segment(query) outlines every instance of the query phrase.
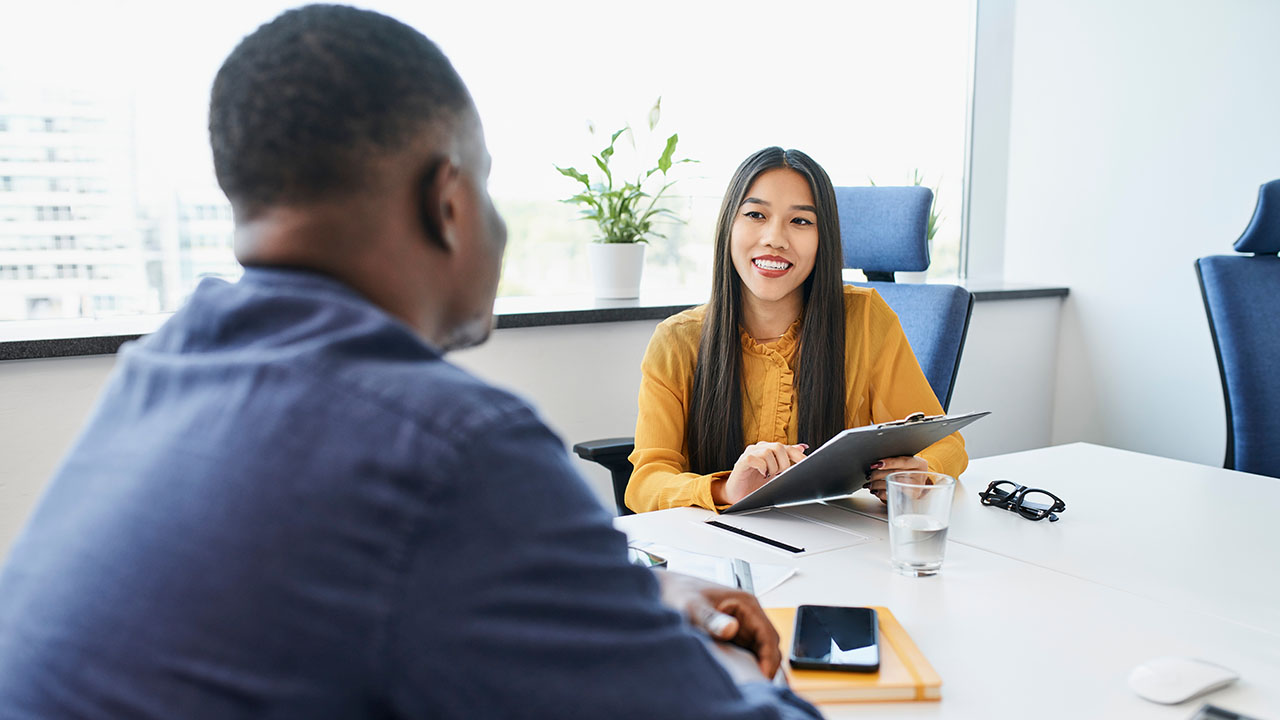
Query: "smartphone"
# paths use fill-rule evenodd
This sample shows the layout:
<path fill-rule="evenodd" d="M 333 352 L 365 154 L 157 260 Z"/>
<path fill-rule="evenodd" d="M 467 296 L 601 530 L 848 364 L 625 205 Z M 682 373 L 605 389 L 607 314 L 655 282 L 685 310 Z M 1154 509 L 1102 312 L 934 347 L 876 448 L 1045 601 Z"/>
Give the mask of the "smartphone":
<path fill-rule="evenodd" d="M 878 672 L 880 662 L 877 612 L 872 608 L 802 605 L 797 610 L 790 660 L 791 667 L 799 669 L 815 669 L 870 673 Z"/>

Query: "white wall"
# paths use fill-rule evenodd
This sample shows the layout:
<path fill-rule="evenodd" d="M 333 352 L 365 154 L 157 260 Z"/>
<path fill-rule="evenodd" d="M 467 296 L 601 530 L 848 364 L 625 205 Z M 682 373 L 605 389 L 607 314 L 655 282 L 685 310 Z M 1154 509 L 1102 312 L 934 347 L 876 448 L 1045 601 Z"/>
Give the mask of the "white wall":
<path fill-rule="evenodd" d="M 450 355 L 452 360 L 483 378 L 514 391 L 531 401 L 569 446 L 585 439 L 633 435 L 639 379 L 639 361 L 657 321 L 634 322 L 501 330 L 484 346 Z M 993 415 L 965 431 L 970 453 L 974 457 L 1048 445 L 1049 439 L 1058 318 L 1061 301 L 1057 298 L 981 302 L 976 305 L 952 403 L 953 410 L 993 409 Z M 114 356 L 0 362 L 0 558 L 5 553 L 57 463 L 71 443 L 114 363 Z M 574 462 L 604 505 L 613 508 L 609 476 L 601 467 L 574 457 Z"/>
<path fill-rule="evenodd" d="M 1280 176 L 1280 96 L 1277 72 L 1280 67 L 1280 3 L 1263 0 L 1231 0 L 1197 3 L 1132 0 L 1022 0 L 1016 6 L 1005 234 L 1005 269 L 1007 278 L 1067 285 L 1072 291 L 1064 309 L 1053 433 L 1054 443 L 1083 440 L 1207 464 L 1221 464 L 1226 429 L 1219 378 L 1193 267 L 1195 257 L 1226 252 L 1249 221 L 1259 184 Z"/>
<path fill-rule="evenodd" d="M 44 484 L 73 440 L 92 407 L 101 387 L 114 364 L 114 356 L 0 362 L 0 558 L 5 553 L 34 504 Z"/>

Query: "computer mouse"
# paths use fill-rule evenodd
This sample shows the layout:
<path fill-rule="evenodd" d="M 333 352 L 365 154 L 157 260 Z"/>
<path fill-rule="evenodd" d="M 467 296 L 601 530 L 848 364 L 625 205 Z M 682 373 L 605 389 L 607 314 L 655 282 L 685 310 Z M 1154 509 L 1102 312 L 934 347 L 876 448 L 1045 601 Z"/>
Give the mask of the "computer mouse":
<path fill-rule="evenodd" d="M 1135 667 L 1128 678 L 1129 686 L 1136 694 L 1145 699 L 1159 704 L 1176 704 L 1200 695 L 1223 687 L 1238 679 L 1238 674 L 1224 667 L 1202 660 L 1184 657 L 1171 656 L 1155 658 Z"/>

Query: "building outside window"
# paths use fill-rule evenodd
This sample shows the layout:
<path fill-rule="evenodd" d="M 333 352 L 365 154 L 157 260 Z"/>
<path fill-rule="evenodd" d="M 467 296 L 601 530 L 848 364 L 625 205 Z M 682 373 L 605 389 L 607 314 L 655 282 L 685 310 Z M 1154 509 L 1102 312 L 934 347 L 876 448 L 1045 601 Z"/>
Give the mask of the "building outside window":
<path fill-rule="evenodd" d="M 933 277 L 957 276 L 972 5 L 964 0 L 916 0 L 912 2 L 795 0 L 784 7 L 747 0 L 730 6 L 657 0 L 638 7 L 614 3 L 456 4 L 448 11 L 408 0 L 373 0 L 365 4 L 419 28 L 439 44 L 472 89 L 494 161 L 489 189 L 509 225 L 501 295 L 587 294 L 591 286 L 585 252 L 593 230 L 562 200 L 575 192 L 574 183 L 556 172 L 555 165 L 594 169 L 590 155 L 604 147 L 612 130 L 628 125 L 636 131 L 620 140 L 617 161 L 625 169 L 650 167 L 668 134 L 680 133 L 678 156 L 699 161 L 679 167 L 669 205 L 685 222 L 663 226 L 647 252 L 645 290 L 703 292 L 709 287 L 715 214 L 729 176 L 743 157 L 768 144 L 800 148 L 824 165 L 837 185 L 908 184 L 916 171 L 939 192 L 940 229 L 933 246 Z M 173 3 L 148 0 L 102 3 L 51 0 L 23 7 L 23 20 L 0 29 L 0 267 L 15 268 L 0 285 L 0 320 L 173 312 L 205 277 L 237 279 L 231 209 L 214 181 L 207 138 L 208 89 L 221 62 L 242 36 L 296 2 Z M 647 111 L 660 96 L 663 116 L 655 133 L 645 132 Z M 201 33 L 155 34 L 150 28 L 200 26 Z"/>

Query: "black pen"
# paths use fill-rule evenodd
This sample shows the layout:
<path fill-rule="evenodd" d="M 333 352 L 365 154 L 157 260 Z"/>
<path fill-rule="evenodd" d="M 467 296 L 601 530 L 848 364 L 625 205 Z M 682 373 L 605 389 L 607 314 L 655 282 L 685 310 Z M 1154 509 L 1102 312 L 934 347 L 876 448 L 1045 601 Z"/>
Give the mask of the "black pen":
<path fill-rule="evenodd" d="M 801 553 L 805 551 L 804 548 L 799 548 L 743 529 L 714 520 L 707 520 L 706 524 L 730 531 L 760 542 L 794 553 Z"/>

